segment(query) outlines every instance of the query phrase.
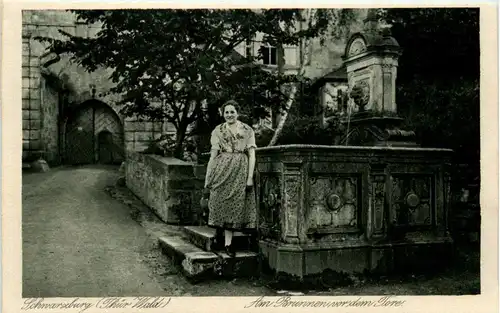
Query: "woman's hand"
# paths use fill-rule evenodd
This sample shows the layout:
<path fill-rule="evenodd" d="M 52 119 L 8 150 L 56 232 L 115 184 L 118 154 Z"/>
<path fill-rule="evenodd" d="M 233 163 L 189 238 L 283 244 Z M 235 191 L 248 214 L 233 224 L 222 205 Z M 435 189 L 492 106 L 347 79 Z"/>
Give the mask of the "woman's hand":
<path fill-rule="evenodd" d="M 253 179 L 248 179 L 246 185 L 246 191 L 249 192 L 253 189 Z"/>
<path fill-rule="evenodd" d="M 203 189 L 203 197 L 204 197 L 208 198 L 210 194 L 210 189 L 206 187 Z"/>

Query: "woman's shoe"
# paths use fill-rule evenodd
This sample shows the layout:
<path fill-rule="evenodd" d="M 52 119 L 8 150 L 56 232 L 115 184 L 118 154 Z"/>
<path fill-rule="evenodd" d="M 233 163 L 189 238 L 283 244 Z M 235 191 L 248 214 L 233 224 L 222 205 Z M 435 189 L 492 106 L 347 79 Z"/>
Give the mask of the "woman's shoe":
<path fill-rule="evenodd" d="M 228 255 L 233 258 L 237 255 L 236 254 L 233 249 L 231 245 L 227 246 L 225 246 L 225 250 Z"/>

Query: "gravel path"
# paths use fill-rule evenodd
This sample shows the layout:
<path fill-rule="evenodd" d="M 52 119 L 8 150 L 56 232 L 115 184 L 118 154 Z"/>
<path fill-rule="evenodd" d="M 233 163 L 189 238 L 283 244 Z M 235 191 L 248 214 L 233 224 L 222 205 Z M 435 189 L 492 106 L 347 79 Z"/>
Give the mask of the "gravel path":
<path fill-rule="evenodd" d="M 112 184 L 116 181 L 118 173 L 115 167 L 94 166 L 88 167 L 54 169 L 46 173 L 31 173 L 23 175 L 23 247 L 23 297 L 80 297 L 169 295 L 154 278 L 149 267 L 143 259 L 152 249 L 153 242 L 142 227 L 131 219 L 128 207 L 110 197 L 104 190 L 106 185 Z"/>

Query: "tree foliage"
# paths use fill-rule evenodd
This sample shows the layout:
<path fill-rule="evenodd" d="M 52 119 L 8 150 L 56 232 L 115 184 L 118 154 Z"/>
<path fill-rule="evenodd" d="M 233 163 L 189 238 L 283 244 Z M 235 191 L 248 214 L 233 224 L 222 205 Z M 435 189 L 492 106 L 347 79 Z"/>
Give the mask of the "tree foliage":
<path fill-rule="evenodd" d="M 117 84 L 110 92 L 121 94 L 124 98 L 117 104 L 122 106 L 122 113 L 128 116 L 136 116 L 169 121 L 177 128 L 177 156 L 181 153 L 182 142 L 187 135 L 188 126 L 204 117 L 203 106 L 207 103 L 209 112 L 217 112 L 212 108 L 230 98 L 236 98 L 248 103 L 250 97 L 255 108 L 254 113 L 262 114 L 264 106 L 283 105 L 285 96 L 278 87 L 295 79 L 281 74 L 253 70 L 250 81 L 248 74 L 253 69 L 246 66 L 263 56 L 245 57 L 235 52 L 234 48 L 259 33 L 264 33 L 263 42 L 272 45 L 298 45 L 303 38 L 324 36 L 332 22 L 349 17 L 348 13 L 339 14 L 331 10 L 317 10 L 314 21 L 306 27 L 299 27 L 303 20 L 300 9 L 251 10 L 243 9 L 217 10 L 208 9 L 185 10 L 73 10 L 79 20 L 87 24 L 100 23 L 102 27 L 95 37 L 89 38 L 78 37 L 62 31 L 67 39 L 37 38 L 49 44 L 49 49 L 58 54 L 68 54 L 71 59 L 90 71 L 103 67 L 113 69 L 110 79 Z M 218 119 L 212 116 L 211 120 Z"/>
<path fill-rule="evenodd" d="M 425 146 L 445 147 L 454 149 L 457 162 L 479 165 L 480 134 L 479 123 L 479 84 L 480 66 L 479 9 L 471 8 L 421 8 L 417 9 L 386 9 L 384 18 L 392 25 L 392 34 L 403 48 L 403 53 L 399 60 L 397 83 L 397 96 L 398 110 L 417 131 L 420 142 Z"/>

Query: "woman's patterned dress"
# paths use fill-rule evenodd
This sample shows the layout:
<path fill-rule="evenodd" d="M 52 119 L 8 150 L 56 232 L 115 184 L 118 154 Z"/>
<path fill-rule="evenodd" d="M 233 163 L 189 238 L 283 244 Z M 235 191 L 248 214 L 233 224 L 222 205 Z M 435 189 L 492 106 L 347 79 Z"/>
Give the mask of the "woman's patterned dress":
<path fill-rule="evenodd" d="M 229 128 L 227 123 L 220 124 L 213 131 L 211 135 L 211 142 L 212 150 L 218 150 L 219 153 L 212 163 L 212 167 L 207 169 L 207 178 L 206 185 L 210 190 L 210 196 L 208 204 L 209 210 L 209 214 L 208 225 L 215 227 L 221 227 L 226 229 L 239 230 L 252 229 L 256 227 L 257 211 L 254 187 L 250 191 L 246 191 L 246 184 L 248 176 L 248 168 L 249 162 L 247 153 L 248 149 L 256 147 L 254 130 L 251 127 L 237 120 L 237 132 L 233 133 Z"/>

